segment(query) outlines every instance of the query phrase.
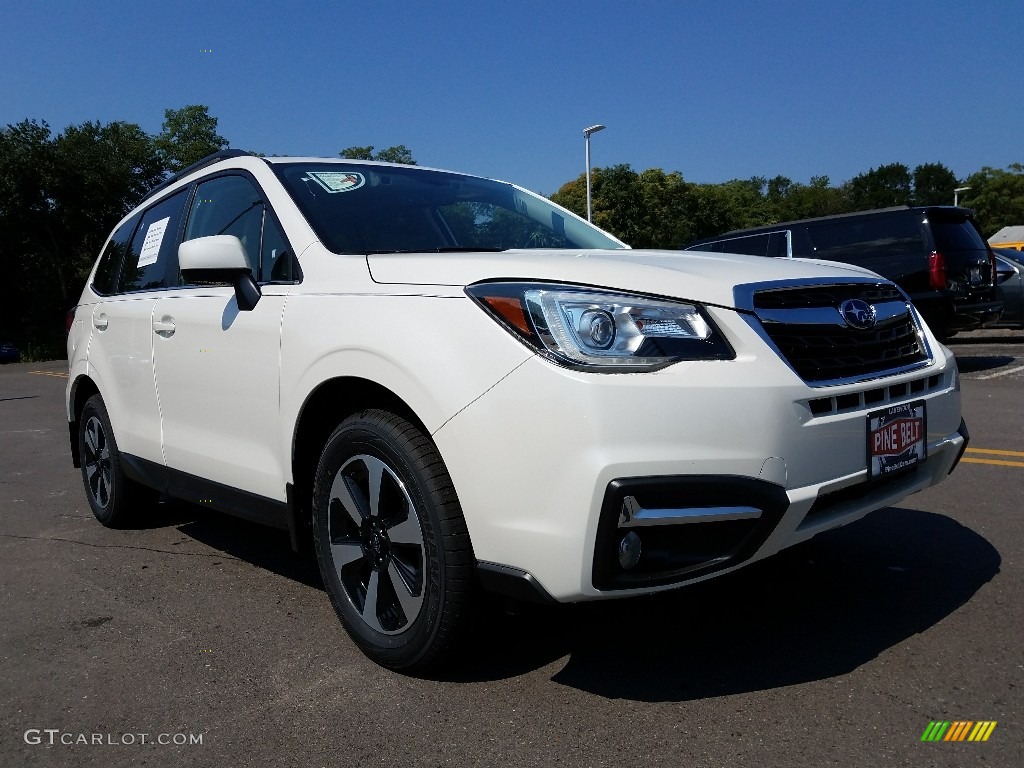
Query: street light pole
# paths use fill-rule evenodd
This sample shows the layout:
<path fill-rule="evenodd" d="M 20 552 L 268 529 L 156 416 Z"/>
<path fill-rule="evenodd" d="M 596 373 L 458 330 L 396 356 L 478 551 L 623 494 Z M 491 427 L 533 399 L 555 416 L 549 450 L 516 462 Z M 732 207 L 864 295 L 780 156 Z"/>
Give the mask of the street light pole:
<path fill-rule="evenodd" d="M 597 124 L 584 129 L 584 133 L 586 149 L 586 183 L 587 205 L 587 218 L 588 222 L 592 222 L 592 204 L 591 181 L 591 167 L 590 144 L 590 138 L 592 134 L 605 129 L 605 125 Z"/>
<path fill-rule="evenodd" d="M 958 206 L 958 196 L 960 192 L 963 192 L 971 189 L 971 186 L 965 186 L 959 187 L 954 189 L 954 207 Z"/>

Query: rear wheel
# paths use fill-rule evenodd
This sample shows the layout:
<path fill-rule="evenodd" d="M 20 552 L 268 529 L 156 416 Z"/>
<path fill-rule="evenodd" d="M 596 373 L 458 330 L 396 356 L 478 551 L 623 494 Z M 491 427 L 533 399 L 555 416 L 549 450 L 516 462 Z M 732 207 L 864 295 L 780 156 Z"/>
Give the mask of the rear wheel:
<path fill-rule="evenodd" d="M 82 475 L 87 498 L 94 515 L 104 525 L 110 527 L 123 527 L 135 517 L 138 505 L 143 496 L 144 488 L 124 475 L 121 459 L 105 405 L 101 396 L 97 394 L 88 399 L 79 417 L 78 433 Z"/>
<path fill-rule="evenodd" d="M 314 537 L 321 573 L 333 605 L 348 634 L 369 657 L 388 668 L 418 672 L 441 661 L 455 645 L 463 630 L 474 581 L 474 560 L 461 510 L 450 478 L 436 447 L 417 427 L 393 413 L 369 409 L 344 420 L 327 441 L 316 472 L 314 490 Z"/>

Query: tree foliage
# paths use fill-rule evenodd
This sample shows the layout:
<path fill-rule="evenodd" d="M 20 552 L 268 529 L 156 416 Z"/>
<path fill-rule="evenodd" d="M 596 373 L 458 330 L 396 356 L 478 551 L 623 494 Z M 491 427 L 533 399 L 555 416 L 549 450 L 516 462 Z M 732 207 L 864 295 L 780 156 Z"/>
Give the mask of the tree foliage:
<path fill-rule="evenodd" d="M 168 157 L 186 158 L 189 153 L 147 134 L 138 125 L 119 121 L 106 124 L 90 122 L 70 126 L 55 137 L 46 122 L 27 120 L 0 129 L 0 265 L 10 290 L 5 301 L 0 302 L 0 335 L 20 345 L 48 346 L 52 352 L 59 353 L 63 345 L 63 314 L 74 304 L 108 233 L 151 187 L 166 178 Z"/>
<path fill-rule="evenodd" d="M 944 205 L 952 203 L 953 191 L 959 184 L 954 173 L 948 168 L 940 163 L 930 163 L 917 166 L 912 173 L 913 187 L 913 205 Z"/>
<path fill-rule="evenodd" d="M 229 142 L 217 133 L 218 119 L 210 115 L 205 105 L 190 105 L 179 109 L 166 109 L 161 133 L 154 138 L 155 146 L 166 168 L 172 172 L 177 172 L 211 154 L 227 147 Z"/>
<path fill-rule="evenodd" d="M 374 145 L 367 146 L 353 146 L 342 150 L 339 154 L 342 158 L 349 159 L 388 162 L 399 164 L 416 165 L 410 149 L 403 145 L 393 146 L 374 152 Z"/>
<path fill-rule="evenodd" d="M 872 168 L 867 172 L 856 176 L 846 183 L 846 191 L 853 210 L 866 210 L 911 204 L 912 198 L 912 180 L 909 168 L 900 162 Z"/>
<path fill-rule="evenodd" d="M 873 168 L 835 187 L 827 176 L 813 176 L 807 185 L 782 176 L 738 179 L 716 184 L 699 184 L 685 181 L 680 173 L 651 169 L 638 173 L 627 165 L 592 169 L 592 205 L 595 224 L 636 248 L 677 248 L 695 239 L 716 236 L 732 230 L 899 205 L 951 205 L 954 188 L 965 183 L 973 189 L 961 198 L 961 203 L 974 208 L 985 233 L 989 236 L 1004 225 L 1024 223 L 1024 165 L 1014 164 L 1004 171 L 985 167 L 961 183 L 950 169 L 940 163 L 920 164 L 911 171 L 905 164 L 894 163 Z M 586 179 L 583 175 L 563 185 L 550 199 L 583 217 L 586 212 Z"/>
<path fill-rule="evenodd" d="M 996 169 L 987 166 L 968 177 L 964 185 L 971 187 L 961 196 L 961 204 L 974 208 L 980 225 L 985 236 L 990 237 L 1004 226 L 1024 224 L 1024 164 L 1015 163 L 1008 166 L 1006 170 Z"/>

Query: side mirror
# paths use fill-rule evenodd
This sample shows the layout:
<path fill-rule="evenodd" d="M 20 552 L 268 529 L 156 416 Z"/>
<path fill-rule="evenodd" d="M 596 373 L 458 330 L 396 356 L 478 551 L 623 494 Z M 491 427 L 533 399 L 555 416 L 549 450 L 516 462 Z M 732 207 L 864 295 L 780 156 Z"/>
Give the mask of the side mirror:
<path fill-rule="evenodd" d="M 188 283 L 205 284 L 228 283 L 233 286 L 238 307 L 242 311 L 252 311 L 261 297 L 261 291 L 254 278 L 241 241 L 234 235 L 213 235 L 183 242 L 178 248 L 179 266 L 183 277 Z"/>

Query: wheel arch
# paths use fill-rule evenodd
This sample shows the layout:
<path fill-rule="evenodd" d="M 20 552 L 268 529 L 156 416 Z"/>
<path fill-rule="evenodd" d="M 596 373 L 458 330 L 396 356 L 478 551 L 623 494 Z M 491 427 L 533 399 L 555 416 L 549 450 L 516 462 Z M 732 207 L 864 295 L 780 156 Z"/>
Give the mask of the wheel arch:
<path fill-rule="evenodd" d="M 292 535 L 292 546 L 298 551 L 312 545 L 312 495 L 314 476 L 321 452 L 331 434 L 341 421 L 358 412 L 372 408 L 385 410 L 400 416 L 418 427 L 428 437 L 430 432 L 414 410 L 398 395 L 383 385 L 365 378 L 347 376 L 331 378 L 322 382 L 308 395 L 300 408 L 292 435 L 291 452 L 291 472 L 293 481 L 289 488 L 289 529 Z"/>
<path fill-rule="evenodd" d="M 99 387 L 86 373 L 75 378 L 70 387 L 68 399 L 69 437 L 73 466 L 77 468 L 81 467 L 81 460 L 78 437 L 78 424 L 80 415 L 88 399 L 94 395 L 99 394 Z"/>

